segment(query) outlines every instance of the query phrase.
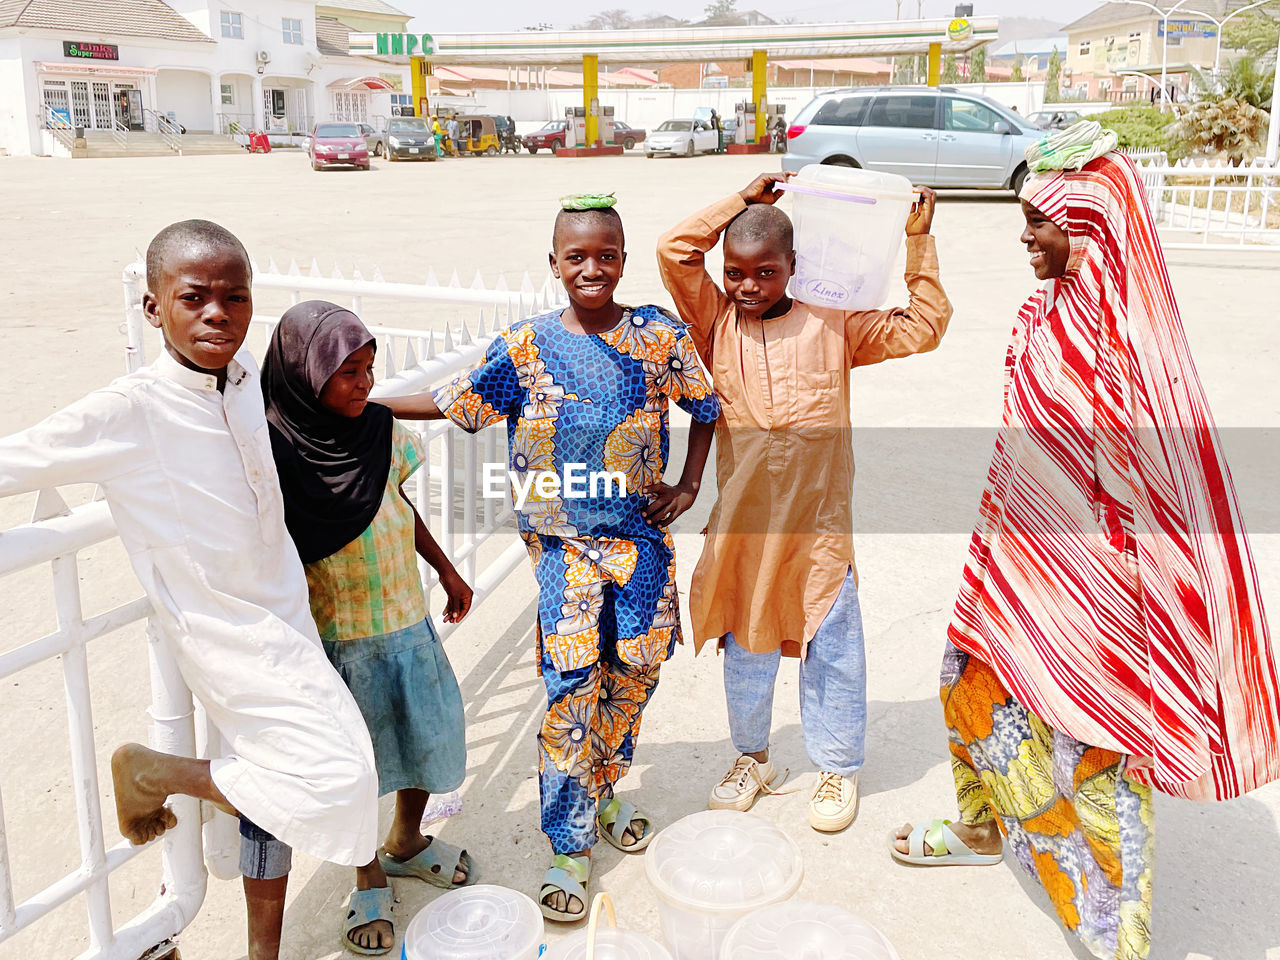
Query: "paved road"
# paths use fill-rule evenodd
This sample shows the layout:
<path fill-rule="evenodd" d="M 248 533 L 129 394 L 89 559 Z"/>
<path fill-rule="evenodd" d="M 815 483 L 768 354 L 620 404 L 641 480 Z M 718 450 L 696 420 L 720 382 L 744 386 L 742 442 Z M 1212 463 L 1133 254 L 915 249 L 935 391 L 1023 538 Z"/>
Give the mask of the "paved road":
<path fill-rule="evenodd" d="M 311 172 L 300 154 L 107 161 L 0 160 L 0 326 L 9 358 L 0 385 L 0 434 L 30 423 L 121 371 L 120 270 L 164 223 L 186 217 L 211 217 L 236 231 L 259 262 L 318 259 L 322 269 L 379 266 L 389 280 L 423 279 L 428 271 L 542 276 L 556 198 L 570 192 L 617 190 L 631 250 L 622 299 L 666 303 L 652 253 L 659 232 L 687 213 L 742 185 L 770 162 L 747 158 L 559 160 L 541 155 L 409 165 L 376 163 L 372 173 Z M 950 957 L 1064 960 L 1075 955 L 1046 909 L 1010 869 L 932 871 L 894 866 L 885 852 L 885 835 L 904 819 L 953 813 L 936 686 L 939 655 L 1000 402 L 1000 365 L 1016 308 L 1035 284 L 1017 240 L 1021 215 L 1007 194 L 949 194 L 941 202 L 936 222 L 945 282 L 958 310 L 943 348 L 928 356 L 858 371 L 855 381 L 858 546 L 870 661 L 868 757 L 859 818 L 846 834 L 827 838 L 808 830 L 803 792 L 762 801 L 757 810 L 794 835 L 805 855 L 804 897 L 847 905 L 882 928 L 909 960 Z M 549 854 L 538 831 L 533 729 L 543 693 L 532 660 L 533 582 L 524 569 L 448 643 L 468 703 L 470 759 L 465 812 L 445 827 L 445 838 L 471 847 L 487 880 L 535 892 Z M 1268 459 L 1280 421 L 1280 390 L 1276 383 L 1280 278 L 1273 255 L 1176 254 L 1170 266 L 1202 377 L 1229 445 L 1268 600 L 1280 610 L 1280 514 L 1269 496 L 1278 474 Z M 1214 807 L 1160 801 L 1155 958 L 1278 960 L 1280 948 L 1274 865 L 1280 861 L 1280 789 Z M 59 674 L 53 665 L 28 671 L 0 691 L 0 713 L 10 734 L 0 745 L 0 779 L 19 899 L 61 876 L 77 859 Z M 731 762 L 717 660 L 685 650 L 664 671 L 627 792 L 663 823 L 701 808 L 712 780 Z M 138 629 L 101 641 L 91 653 L 100 763 L 117 741 L 145 737 L 145 673 Z M 348 871 L 297 858 L 287 919 L 286 960 L 338 957 L 339 907 L 353 881 Z M 212 882 L 205 909 L 182 940 L 186 960 L 243 956 L 243 909 L 237 883 Z M 656 902 L 643 879 L 642 862 L 602 848 L 596 886 L 614 893 L 623 925 L 657 933 Z M 23 574 L 4 581 L 5 649 L 53 626 L 45 577 Z M 82 911 L 74 905 L 0 949 L 0 957 L 72 956 L 86 943 Z M 89 551 L 82 570 L 86 604 L 97 609 L 130 596 L 136 588 L 115 546 Z M 784 671 L 776 707 L 777 754 L 803 788 L 812 780 L 799 735 L 794 666 Z M 119 875 L 112 902 L 121 920 L 150 900 L 157 882 L 156 855 L 149 853 Z M 692 571 L 708 499 L 676 529 L 683 585 Z M 401 885 L 400 928 L 433 895 L 420 886 Z M 27 502 L 0 501 L 0 525 L 21 520 Z M 371 320 L 422 322 L 370 306 Z"/>

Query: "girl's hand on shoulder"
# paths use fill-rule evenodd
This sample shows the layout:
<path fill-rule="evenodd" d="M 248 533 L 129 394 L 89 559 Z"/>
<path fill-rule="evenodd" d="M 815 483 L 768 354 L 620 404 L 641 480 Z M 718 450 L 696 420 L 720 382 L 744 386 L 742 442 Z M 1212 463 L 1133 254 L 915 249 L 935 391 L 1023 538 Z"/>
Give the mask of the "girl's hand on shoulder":
<path fill-rule="evenodd" d="M 929 234 L 934 215 L 937 196 L 933 189 L 921 185 L 914 188 L 919 194 L 919 198 L 909 213 L 905 231 L 907 236 L 920 236 Z"/>
<path fill-rule="evenodd" d="M 646 487 L 642 493 L 651 500 L 642 512 L 645 522 L 652 527 L 667 526 L 690 508 L 696 500 L 698 490 L 682 484 L 669 485 L 660 481 Z"/>
<path fill-rule="evenodd" d="M 783 183 L 793 177 L 795 173 L 787 172 L 781 173 L 765 173 L 760 175 L 747 186 L 738 193 L 748 205 L 759 203 L 770 204 L 775 204 L 782 194 L 775 189 L 775 184 Z"/>
<path fill-rule="evenodd" d="M 443 618 L 444 622 L 453 623 L 460 622 L 468 613 L 471 607 L 473 598 L 473 590 L 461 577 L 454 568 L 440 574 L 440 583 L 446 594 L 447 600 Z"/>

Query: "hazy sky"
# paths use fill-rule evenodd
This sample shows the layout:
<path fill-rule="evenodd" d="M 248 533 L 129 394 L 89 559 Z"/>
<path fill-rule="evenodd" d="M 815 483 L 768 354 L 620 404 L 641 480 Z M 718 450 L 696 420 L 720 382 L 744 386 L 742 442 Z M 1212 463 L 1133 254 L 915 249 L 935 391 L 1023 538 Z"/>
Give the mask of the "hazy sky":
<path fill-rule="evenodd" d="M 438 0 L 390 0 L 393 4 L 416 16 L 413 28 L 426 32 L 461 32 L 518 29 L 544 21 L 558 27 L 568 27 L 584 21 L 601 9 L 624 8 L 638 15 L 662 13 L 693 19 L 701 17 L 707 0 L 589 0 L 585 3 L 569 3 L 562 0 L 483 0 L 477 3 L 443 3 Z M 778 19 L 789 16 L 804 21 L 894 19 L 895 0 L 737 0 L 740 9 L 755 8 Z M 1002 15 L 1053 19 L 1066 24 L 1099 5 L 1099 0 L 974 0 L 975 15 Z M 924 17 L 948 17 L 954 12 L 955 0 L 920 0 Z M 915 16 L 917 0 L 903 0 L 903 16 Z"/>

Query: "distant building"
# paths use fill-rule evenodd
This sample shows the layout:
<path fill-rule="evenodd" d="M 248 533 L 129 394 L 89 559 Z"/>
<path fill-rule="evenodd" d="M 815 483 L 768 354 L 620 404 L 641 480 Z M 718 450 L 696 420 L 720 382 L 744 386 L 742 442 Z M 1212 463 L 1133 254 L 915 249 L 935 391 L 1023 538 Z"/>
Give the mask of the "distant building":
<path fill-rule="evenodd" d="M 380 0 L 255 0 L 251 10 L 214 0 L 133 0 L 103 3 L 96 0 L 0 0 L 0 145 L 12 154 L 50 154 L 57 148 L 48 128 L 51 123 L 107 132 L 121 126 L 138 135 L 156 130 L 157 116 L 170 117 L 192 133 L 227 133 L 258 129 L 280 134 L 308 131 L 317 119 L 366 120 L 413 111 L 407 66 L 348 54 L 348 34 L 365 30 L 404 31 L 411 16 Z"/>
<path fill-rule="evenodd" d="M 1218 46 L 1218 26 L 1204 14 L 1221 21 L 1227 14 L 1248 4 L 1249 0 L 1196 0 L 1194 11 L 1184 8 L 1169 18 L 1167 39 L 1163 19 L 1153 10 L 1132 3 L 1107 3 L 1063 28 L 1068 37 L 1061 87 L 1065 96 L 1086 99 L 1135 100 L 1149 99 L 1158 89 L 1163 57 L 1171 96 L 1176 99 L 1187 94 L 1194 68 L 1212 69 Z"/>
<path fill-rule="evenodd" d="M 1022 74 L 1025 80 L 1043 80 L 1047 74 L 1049 64 L 1053 51 L 1057 50 L 1061 61 L 1066 56 L 1069 40 L 1066 34 L 1039 38 L 1012 40 L 989 48 L 987 60 L 988 68 L 994 66 L 1004 68 L 1012 71 L 1015 65 L 1021 65 Z"/>

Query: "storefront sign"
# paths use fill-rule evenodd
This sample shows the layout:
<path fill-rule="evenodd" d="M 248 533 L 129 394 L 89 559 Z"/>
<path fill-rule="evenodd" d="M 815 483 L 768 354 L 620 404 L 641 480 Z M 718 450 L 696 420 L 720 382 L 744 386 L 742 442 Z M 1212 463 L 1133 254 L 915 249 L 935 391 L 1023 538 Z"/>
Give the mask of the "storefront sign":
<path fill-rule="evenodd" d="M 1211 22 L 1191 20 L 1170 20 L 1167 25 L 1169 37 L 1198 38 L 1216 38 L 1218 34 L 1218 26 Z M 1165 23 L 1161 20 L 1157 33 L 1158 37 L 1165 37 Z"/>
<path fill-rule="evenodd" d="M 69 58 L 119 61 L 118 46 L 110 44 L 75 42 L 69 41 L 63 41 L 64 56 Z"/>
<path fill-rule="evenodd" d="M 397 54 L 415 56 L 427 56 L 434 53 L 434 40 L 431 34 L 422 34 L 376 33 L 375 52 L 380 55 Z"/>
<path fill-rule="evenodd" d="M 379 73 L 379 78 L 387 82 L 390 86 L 391 91 L 397 93 L 403 93 L 403 78 L 401 74 L 397 73 Z"/>

